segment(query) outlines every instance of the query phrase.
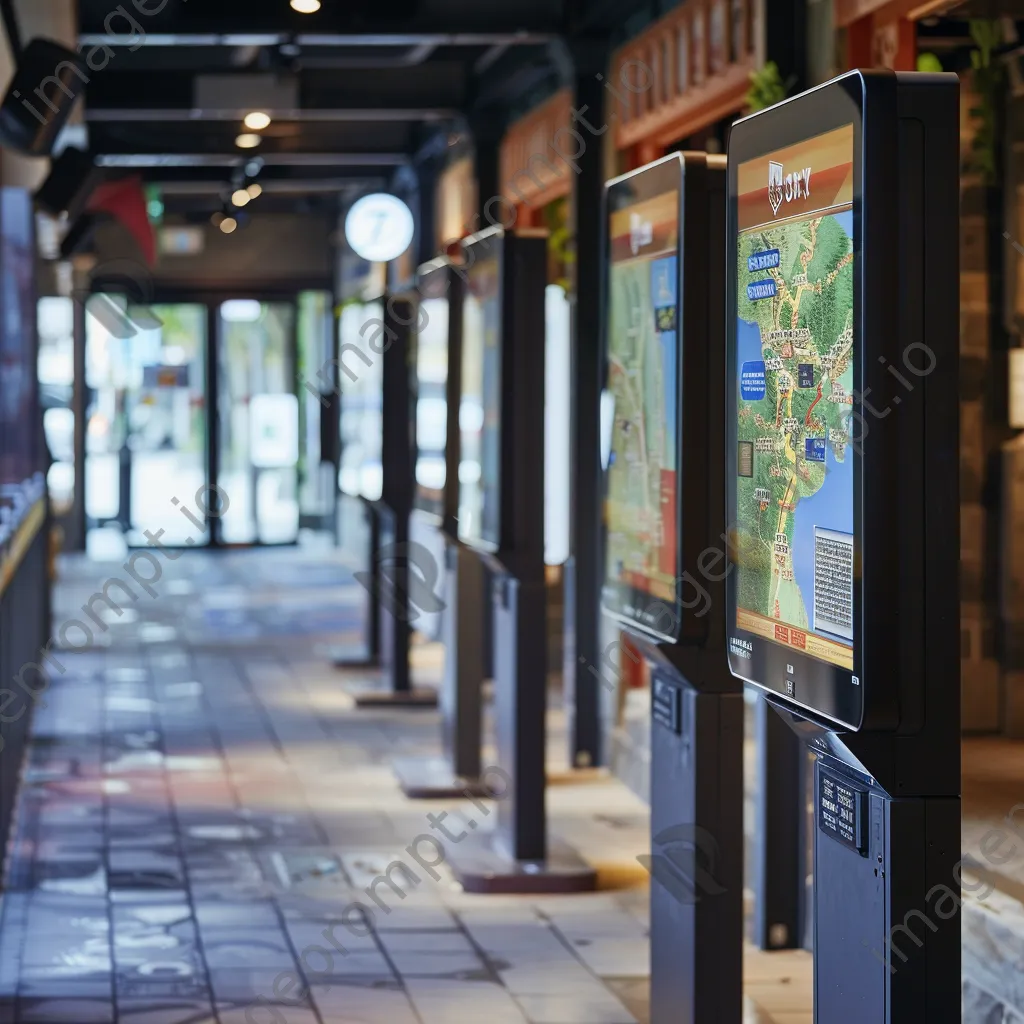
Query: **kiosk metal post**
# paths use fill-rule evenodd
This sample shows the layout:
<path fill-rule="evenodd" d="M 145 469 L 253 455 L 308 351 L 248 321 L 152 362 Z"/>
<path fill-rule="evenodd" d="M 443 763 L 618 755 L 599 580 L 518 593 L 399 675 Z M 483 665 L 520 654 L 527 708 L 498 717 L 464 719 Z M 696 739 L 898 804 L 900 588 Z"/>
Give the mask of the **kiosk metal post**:
<path fill-rule="evenodd" d="M 739 1023 L 742 1014 L 743 842 L 742 813 L 743 698 L 741 685 L 730 677 L 725 664 L 724 437 L 723 351 L 725 158 L 690 152 L 673 154 L 606 185 L 605 353 L 607 364 L 602 421 L 602 462 L 605 472 L 603 607 L 629 634 L 652 664 L 651 823 L 651 1020 L 656 1024 Z"/>
<path fill-rule="evenodd" d="M 958 243 L 959 102 L 956 76 L 857 70 L 734 124 L 729 150 L 728 502 L 734 521 L 728 582 L 731 672 L 760 688 L 815 752 L 814 1019 L 827 1024 L 894 1024 L 915 1018 L 939 1023 L 960 1021 L 960 697 L 958 605 Z"/>
<path fill-rule="evenodd" d="M 482 690 L 485 677 L 483 630 L 488 607 L 482 563 L 478 555 L 458 540 L 458 514 L 460 446 L 459 418 L 462 366 L 463 275 L 444 258 L 422 265 L 418 274 L 421 308 L 429 319 L 429 329 L 445 333 L 445 361 L 443 442 L 440 447 L 444 470 L 443 480 L 428 480 L 427 466 L 417 470 L 416 503 L 420 514 L 433 517 L 445 540 L 444 597 L 442 632 L 445 654 L 440 700 L 443 755 L 439 757 L 402 758 L 392 764 L 406 797 L 436 799 L 485 794 L 487 789 L 480 780 L 482 736 Z M 426 450 L 423 416 L 418 418 L 417 445 L 420 461 Z M 423 362 L 424 331 L 417 340 L 418 364 Z M 420 372 L 419 399 L 422 409 L 425 393 L 424 370 Z M 436 409 L 441 397 L 433 396 L 431 409 Z M 436 456 L 439 445 L 435 441 L 430 449 Z M 430 380 L 430 386 L 437 388 L 438 380 Z"/>
<path fill-rule="evenodd" d="M 376 632 L 369 649 L 378 656 L 379 676 L 370 688 L 357 690 L 353 695 L 357 707 L 395 706 L 436 707 L 437 697 L 433 690 L 413 687 L 409 666 L 410 626 L 409 516 L 412 510 L 414 410 L 409 363 L 418 306 L 411 295 L 388 295 L 357 309 L 357 337 L 344 338 L 338 354 L 342 385 L 342 418 L 346 417 L 346 399 L 361 411 L 349 468 L 343 451 L 342 485 L 347 467 L 358 473 L 358 495 L 365 506 L 370 525 L 370 559 L 368 571 L 357 576 L 370 596 L 370 632 Z M 355 353 L 352 371 L 344 359 L 347 348 Z M 354 667 L 340 658 L 333 663 L 339 668 Z M 355 386 L 346 387 L 346 377 Z"/>
<path fill-rule="evenodd" d="M 597 873 L 563 845 L 548 842 L 546 826 L 545 722 L 547 707 L 546 596 L 544 557 L 544 429 L 546 232 L 507 232 L 494 227 L 469 238 L 465 246 L 467 279 L 462 343 L 460 417 L 462 428 L 458 536 L 490 563 L 493 574 L 494 668 L 498 765 L 484 772 L 484 779 L 497 799 L 497 826 L 491 836 L 461 840 L 449 859 L 454 875 L 468 892 L 555 892 L 593 889 Z"/>

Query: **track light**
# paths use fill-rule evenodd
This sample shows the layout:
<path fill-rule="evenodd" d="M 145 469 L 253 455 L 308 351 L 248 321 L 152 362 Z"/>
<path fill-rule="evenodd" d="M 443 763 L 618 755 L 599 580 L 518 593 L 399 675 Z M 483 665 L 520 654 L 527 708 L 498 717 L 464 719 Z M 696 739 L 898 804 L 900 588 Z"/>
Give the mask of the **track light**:
<path fill-rule="evenodd" d="M 260 131 L 268 127 L 271 122 L 270 116 L 264 112 L 260 111 L 253 111 L 246 115 L 243 122 L 245 127 L 253 131 Z"/>

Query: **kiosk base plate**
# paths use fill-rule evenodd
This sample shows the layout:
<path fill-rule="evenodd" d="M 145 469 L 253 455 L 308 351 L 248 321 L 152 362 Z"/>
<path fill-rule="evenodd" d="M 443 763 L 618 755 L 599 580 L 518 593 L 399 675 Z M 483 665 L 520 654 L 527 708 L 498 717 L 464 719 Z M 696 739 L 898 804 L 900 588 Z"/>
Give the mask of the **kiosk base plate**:
<path fill-rule="evenodd" d="M 473 779 L 461 777 L 454 773 L 450 764 L 442 757 L 402 758 L 393 762 L 393 769 L 405 796 L 412 799 L 454 799 L 467 796 L 488 797 L 492 795 L 484 782 L 478 778 Z"/>
<path fill-rule="evenodd" d="M 361 682 L 349 690 L 357 708 L 404 707 L 430 709 L 436 708 L 438 703 L 438 693 L 432 688 L 413 687 L 408 690 L 396 691 L 386 686 L 383 682 L 375 686 L 371 683 Z"/>
<path fill-rule="evenodd" d="M 496 847 L 493 837 L 474 837 L 465 838 L 451 853 L 448 862 L 454 876 L 466 892 L 485 894 L 553 894 L 594 891 L 597 886 L 597 872 L 570 847 L 556 840 L 550 841 L 547 859 L 539 861 L 516 861 Z"/>

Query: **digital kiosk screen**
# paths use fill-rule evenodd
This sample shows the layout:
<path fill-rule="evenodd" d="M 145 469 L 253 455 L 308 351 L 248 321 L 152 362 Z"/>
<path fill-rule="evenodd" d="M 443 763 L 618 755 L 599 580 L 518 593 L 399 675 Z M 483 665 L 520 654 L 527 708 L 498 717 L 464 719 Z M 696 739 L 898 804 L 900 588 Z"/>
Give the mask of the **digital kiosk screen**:
<path fill-rule="evenodd" d="M 735 387 L 736 470 L 733 492 L 735 628 L 731 656 L 747 657 L 759 640 L 851 672 L 854 666 L 855 469 L 850 430 L 855 380 L 854 261 L 854 129 L 850 124 L 737 166 L 736 206 L 737 248 Z"/>
<path fill-rule="evenodd" d="M 415 471 L 416 483 L 414 498 L 415 507 L 438 517 L 442 516 L 446 473 L 447 411 L 449 305 L 447 298 L 423 298 L 419 307 L 416 366 L 417 386 L 416 429 L 417 455 Z"/>
<path fill-rule="evenodd" d="M 339 343 L 337 382 L 340 393 L 340 413 L 339 420 L 341 448 L 339 470 L 339 487 L 342 493 L 359 498 L 363 457 L 362 434 L 362 420 L 364 412 L 364 352 L 359 330 L 363 320 L 362 304 L 349 304 L 342 307 L 338 325 Z"/>
<path fill-rule="evenodd" d="M 382 452 L 383 355 L 386 339 L 383 330 L 383 303 L 351 303 L 342 308 L 339 325 L 338 381 L 340 388 L 340 421 L 341 455 L 339 471 L 339 487 L 343 493 L 372 500 L 380 500 L 382 483 Z"/>
<path fill-rule="evenodd" d="M 501 393 L 501 341 L 500 260 L 495 251 L 497 240 L 487 239 L 484 243 L 491 252 L 479 255 L 466 272 L 467 281 L 463 306 L 463 329 L 461 369 L 462 387 L 459 414 L 461 444 L 459 478 L 459 537 L 468 544 L 496 551 L 500 543 Z"/>
<path fill-rule="evenodd" d="M 666 637 L 677 633 L 668 610 L 676 607 L 679 554 L 677 483 L 680 469 L 678 404 L 680 359 L 678 325 L 680 174 L 679 164 L 672 161 L 608 186 L 607 370 L 605 404 L 610 415 L 610 440 L 605 477 L 605 581 L 602 604 L 615 616 Z M 650 174 L 663 190 L 652 195 L 641 183 Z"/>
<path fill-rule="evenodd" d="M 362 319 L 359 330 L 364 351 L 369 363 L 360 369 L 361 379 L 364 383 L 364 412 L 361 423 L 363 457 L 360 478 L 360 494 L 369 501 L 379 501 L 382 496 L 383 474 L 382 454 L 383 444 L 383 367 L 384 351 L 387 346 L 387 337 L 384 331 L 384 304 L 380 300 L 365 304 L 361 309 Z"/>

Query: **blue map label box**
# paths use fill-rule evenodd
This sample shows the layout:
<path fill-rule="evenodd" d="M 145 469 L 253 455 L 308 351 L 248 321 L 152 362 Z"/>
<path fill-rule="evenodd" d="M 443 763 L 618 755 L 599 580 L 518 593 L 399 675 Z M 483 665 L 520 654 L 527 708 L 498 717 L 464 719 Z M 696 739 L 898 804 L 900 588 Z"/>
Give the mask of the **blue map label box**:
<path fill-rule="evenodd" d="M 798 364 L 798 387 L 802 389 L 808 389 L 814 387 L 814 369 L 813 364 Z"/>
<path fill-rule="evenodd" d="M 775 281 L 771 277 L 751 283 L 746 286 L 747 292 L 747 297 L 749 301 L 755 301 L 767 298 L 773 298 L 777 294 Z"/>
<path fill-rule="evenodd" d="M 758 401 L 764 399 L 766 393 L 765 364 L 763 360 L 745 361 L 741 366 L 740 381 L 741 398 L 746 401 Z"/>
<path fill-rule="evenodd" d="M 805 439 L 805 460 L 824 463 L 826 459 L 826 440 L 823 438 L 813 438 L 809 437 Z"/>
<path fill-rule="evenodd" d="M 780 252 L 777 248 L 769 250 L 758 252 L 748 256 L 748 272 L 752 273 L 765 270 L 779 267 L 780 263 Z"/>

